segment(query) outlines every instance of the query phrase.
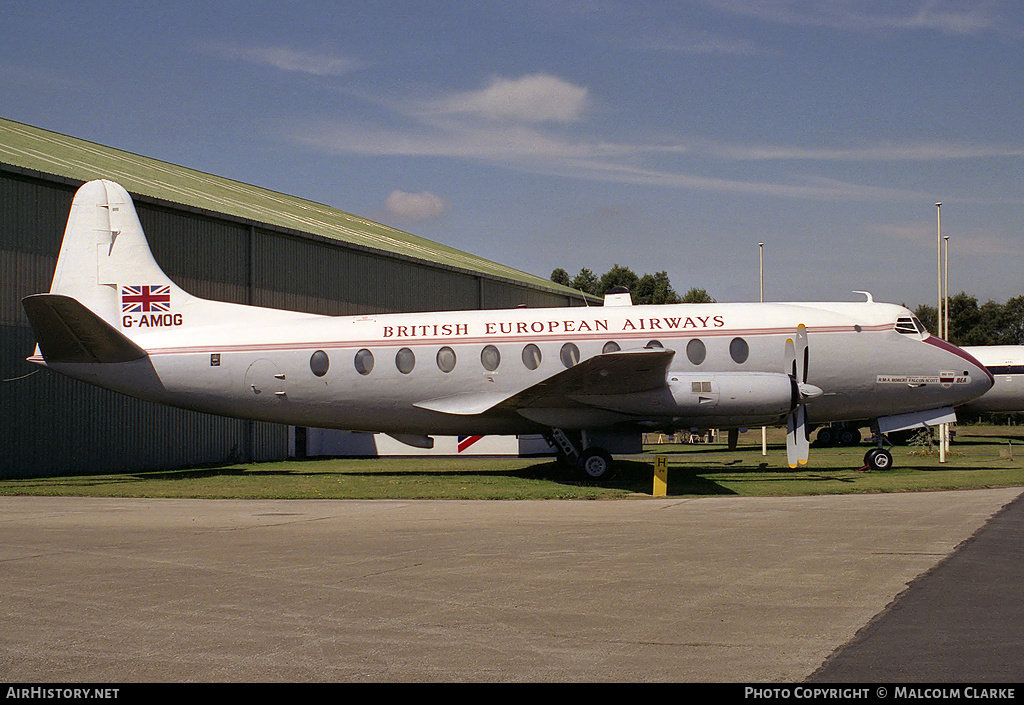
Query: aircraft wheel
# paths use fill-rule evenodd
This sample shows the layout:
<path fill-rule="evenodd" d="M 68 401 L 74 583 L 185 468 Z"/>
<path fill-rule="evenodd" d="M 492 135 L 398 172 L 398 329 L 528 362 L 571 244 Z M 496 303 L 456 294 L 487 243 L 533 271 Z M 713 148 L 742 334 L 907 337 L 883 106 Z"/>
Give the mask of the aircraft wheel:
<path fill-rule="evenodd" d="M 589 448 L 583 452 L 580 460 L 579 467 L 585 479 L 592 480 L 600 480 L 607 479 L 612 475 L 613 461 L 611 455 L 603 449 L 599 448 Z"/>
<path fill-rule="evenodd" d="M 835 431 L 830 427 L 826 426 L 819 430 L 816 437 L 818 444 L 825 447 L 833 445 L 835 442 Z"/>
<path fill-rule="evenodd" d="M 872 470 L 879 471 L 883 471 L 891 469 L 893 465 L 893 459 L 891 454 L 888 450 L 881 448 L 875 448 L 868 451 L 864 457 L 864 461 Z"/>
<path fill-rule="evenodd" d="M 839 432 L 839 441 L 842 446 L 853 446 L 860 443 L 861 437 L 859 429 L 845 428 Z"/>

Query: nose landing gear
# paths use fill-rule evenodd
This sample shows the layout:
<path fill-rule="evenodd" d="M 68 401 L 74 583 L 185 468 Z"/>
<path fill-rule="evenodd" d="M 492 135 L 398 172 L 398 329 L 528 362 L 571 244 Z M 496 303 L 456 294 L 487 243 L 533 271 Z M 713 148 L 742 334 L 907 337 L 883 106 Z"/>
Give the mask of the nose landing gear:
<path fill-rule="evenodd" d="M 893 465 L 893 459 L 890 451 L 884 448 L 873 448 L 868 450 L 864 457 L 865 466 L 875 471 L 883 471 L 891 469 Z"/>

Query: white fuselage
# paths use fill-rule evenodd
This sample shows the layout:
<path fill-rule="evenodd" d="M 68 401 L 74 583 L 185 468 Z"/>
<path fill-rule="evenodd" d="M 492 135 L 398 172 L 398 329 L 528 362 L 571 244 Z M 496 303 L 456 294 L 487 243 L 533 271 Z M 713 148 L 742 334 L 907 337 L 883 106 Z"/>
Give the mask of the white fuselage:
<path fill-rule="evenodd" d="M 206 412 L 306 426 L 369 431 L 450 435 L 530 432 L 546 425 L 545 417 L 491 405 L 609 349 L 632 350 L 659 346 L 675 351 L 665 382 L 671 394 L 635 395 L 628 404 L 608 405 L 602 413 L 555 409 L 568 427 L 627 424 L 682 428 L 784 424 L 789 391 L 764 387 L 777 403 L 750 403 L 747 408 L 730 396 L 734 380 L 772 381 L 786 374 L 784 348 L 800 324 L 807 326 L 809 383 L 823 392 L 807 404 L 808 420 L 816 423 L 864 419 L 961 404 L 984 393 L 992 382 L 984 369 L 964 353 L 925 333 L 897 332 L 896 319 L 912 315 L 895 304 L 864 303 L 697 304 L 468 311 L 327 317 L 220 304 L 212 322 L 183 329 L 172 319 L 133 320 L 121 330 L 149 353 L 147 359 L 118 364 L 48 363 L 60 372 L 147 399 Z M 467 410 L 449 414 L 424 401 L 467 399 Z M 685 397 L 704 382 L 707 393 L 690 404 Z"/>

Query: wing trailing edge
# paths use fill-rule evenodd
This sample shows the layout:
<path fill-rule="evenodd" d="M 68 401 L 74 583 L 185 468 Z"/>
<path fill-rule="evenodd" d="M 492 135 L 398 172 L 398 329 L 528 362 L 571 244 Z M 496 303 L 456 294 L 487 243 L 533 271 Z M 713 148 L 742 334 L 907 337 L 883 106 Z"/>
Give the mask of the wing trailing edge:
<path fill-rule="evenodd" d="M 414 407 L 455 415 L 473 415 L 501 409 L 515 411 L 520 411 L 538 408 L 577 408 L 591 406 L 578 398 L 583 395 L 613 396 L 650 391 L 665 387 L 668 368 L 675 351 L 662 349 L 642 349 L 601 354 L 583 361 L 518 392 L 506 393 L 469 393 L 415 402 Z"/>

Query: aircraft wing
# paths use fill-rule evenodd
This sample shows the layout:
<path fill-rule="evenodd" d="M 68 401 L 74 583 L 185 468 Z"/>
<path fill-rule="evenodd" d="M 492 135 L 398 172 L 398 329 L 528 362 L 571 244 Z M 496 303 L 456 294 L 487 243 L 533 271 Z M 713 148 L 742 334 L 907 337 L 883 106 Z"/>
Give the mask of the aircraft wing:
<path fill-rule="evenodd" d="M 449 414 L 470 415 L 500 409 L 516 411 L 544 408 L 578 408 L 590 406 L 574 397 L 579 395 L 602 396 L 637 393 L 657 389 L 665 386 L 668 367 L 675 353 L 671 350 L 659 349 L 643 349 L 608 353 L 593 357 L 516 393 L 470 393 L 416 402 L 417 407 Z"/>

